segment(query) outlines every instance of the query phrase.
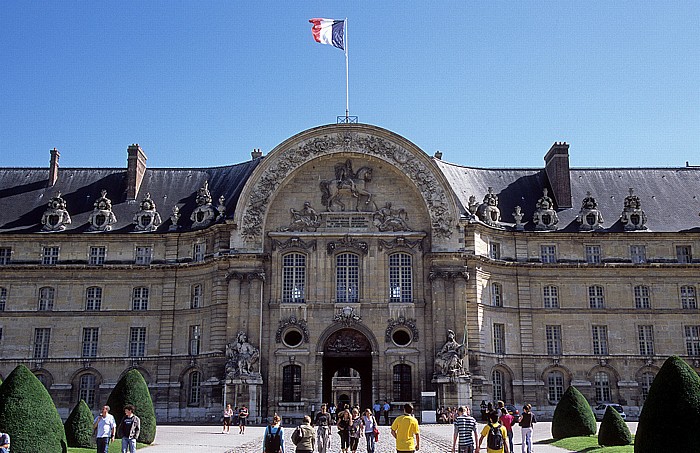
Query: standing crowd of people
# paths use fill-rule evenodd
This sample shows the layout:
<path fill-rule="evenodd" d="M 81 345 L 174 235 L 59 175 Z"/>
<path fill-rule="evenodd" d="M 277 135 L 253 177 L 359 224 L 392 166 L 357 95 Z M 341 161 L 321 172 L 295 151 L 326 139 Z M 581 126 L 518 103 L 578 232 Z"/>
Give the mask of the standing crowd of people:
<path fill-rule="evenodd" d="M 454 425 L 452 453 L 474 453 L 480 451 L 482 444 L 486 441 L 487 453 L 514 453 L 513 446 L 513 427 L 516 423 L 521 427 L 522 453 L 532 453 L 532 434 L 536 418 L 529 403 L 524 405 L 522 415 L 516 410 L 511 415 L 502 400 L 498 401 L 495 408 L 492 403 L 486 404 L 483 400 L 481 407 L 482 419 L 486 423 L 479 436 L 477 432 L 477 420 L 471 416 L 469 407 L 458 407 Z"/>

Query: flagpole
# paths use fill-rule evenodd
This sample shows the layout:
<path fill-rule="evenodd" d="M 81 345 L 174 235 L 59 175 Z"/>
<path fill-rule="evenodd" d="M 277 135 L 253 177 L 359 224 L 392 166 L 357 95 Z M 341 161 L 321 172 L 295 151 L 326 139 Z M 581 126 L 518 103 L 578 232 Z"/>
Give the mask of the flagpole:
<path fill-rule="evenodd" d="M 345 49 L 346 71 L 346 123 L 349 123 L 349 85 L 348 54 L 348 35 L 347 18 L 345 18 L 345 27 L 344 45 Z"/>

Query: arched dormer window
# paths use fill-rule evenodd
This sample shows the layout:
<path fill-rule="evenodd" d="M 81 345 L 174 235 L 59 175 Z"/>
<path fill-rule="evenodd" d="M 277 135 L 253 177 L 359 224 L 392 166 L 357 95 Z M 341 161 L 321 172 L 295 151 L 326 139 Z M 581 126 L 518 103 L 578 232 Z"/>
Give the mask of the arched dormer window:
<path fill-rule="evenodd" d="M 306 266 L 306 256 L 302 253 L 286 253 L 282 258 L 282 303 L 305 303 Z"/>
<path fill-rule="evenodd" d="M 412 255 L 405 253 L 396 253 L 389 256 L 389 294 L 390 302 L 413 302 L 412 267 Z"/>
<path fill-rule="evenodd" d="M 359 256 L 353 253 L 342 253 L 336 256 L 336 303 L 355 303 L 359 302 Z"/>

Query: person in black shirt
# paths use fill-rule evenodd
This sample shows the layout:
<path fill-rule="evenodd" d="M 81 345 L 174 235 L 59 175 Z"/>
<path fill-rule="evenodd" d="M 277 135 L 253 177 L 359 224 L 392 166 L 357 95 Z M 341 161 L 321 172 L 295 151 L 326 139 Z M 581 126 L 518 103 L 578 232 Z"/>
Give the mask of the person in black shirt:
<path fill-rule="evenodd" d="M 313 425 L 318 427 L 317 434 L 317 444 L 319 453 L 326 453 L 330 446 L 330 441 L 332 418 L 331 414 L 327 410 L 326 404 L 321 404 L 321 410 L 316 414 Z"/>

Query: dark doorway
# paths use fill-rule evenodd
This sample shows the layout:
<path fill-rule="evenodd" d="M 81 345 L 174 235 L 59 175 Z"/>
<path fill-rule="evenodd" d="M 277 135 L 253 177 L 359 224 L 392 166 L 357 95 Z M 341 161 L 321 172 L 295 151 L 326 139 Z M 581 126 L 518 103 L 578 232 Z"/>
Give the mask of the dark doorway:
<path fill-rule="evenodd" d="M 369 340 L 359 331 L 347 328 L 332 333 L 324 345 L 323 366 L 322 374 L 323 378 L 323 402 L 331 402 L 333 398 L 333 377 L 337 372 L 341 377 L 348 368 L 356 370 L 360 377 L 360 406 L 362 410 L 372 407 L 372 359 L 371 355 L 372 349 Z M 341 401 L 332 401 L 336 404 Z"/>

